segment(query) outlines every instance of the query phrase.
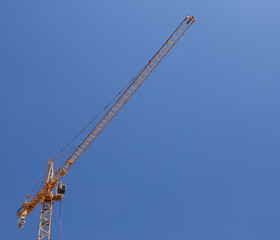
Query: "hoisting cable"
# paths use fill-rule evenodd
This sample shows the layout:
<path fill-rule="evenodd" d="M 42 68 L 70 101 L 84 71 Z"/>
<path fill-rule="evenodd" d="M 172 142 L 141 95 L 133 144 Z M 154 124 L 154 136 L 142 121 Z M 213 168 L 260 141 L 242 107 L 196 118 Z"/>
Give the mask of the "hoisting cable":
<path fill-rule="evenodd" d="M 110 100 L 110 101 L 95 117 L 79 132 L 75 137 L 70 140 L 70 142 L 65 145 L 58 153 L 53 159 L 56 159 L 61 157 L 75 150 L 79 145 L 76 146 L 69 150 L 70 151 L 64 152 L 64 151 L 67 147 L 73 143 L 75 139 L 77 139 L 89 126 L 98 118 L 100 114 L 102 114 L 121 93 L 128 87 L 145 68 L 147 64 L 128 82 L 119 92 L 118 92 L 114 98 Z M 43 175 L 37 183 L 34 189 L 30 195 L 31 197 L 37 188 L 37 186 L 41 183 L 39 188 L 40 190 L 44 182 L 42 178 L 46 175 Z"/>
<path fill-rule="evenodd" d="M 70 140 L 70 142 L 65 145 L 58 153 L 53 159 L 56 159 L 61 157 L 75 150 L 79 145 L 79 144 L 68 151 L 66 152 L 63 151 L 70 145 L 94 122 L 99 116 L 101 114 L 105 111 L 118 96 L 122 94 L 122 93 L 127 87 L 131 85 L 131 84 L 145 68 L 149 63 L 150 61 L 140 70 L 138 72 L 122 89 L 118 92 L 114 98 L 110 100 L 108 104 L 89 122 L 75 137 Z M 35 191 L 40 181 L 41 181 L 41 183 L 39 189 L 41 189 L 43 182 L 42 177 L 44 176 L 44 174 L 38 182 L 32 193 L 29 195 L 32 195 Z"/>
<path fill-rule="evenodd" d="M 96 120 L 97 117 L 106 110 L 109 105 L 118 97 L 131 81 L 135 79 L 133 78 L 116 96 L 102 109 L 89 123 L 75 136 L 69 143 L 65 145 L 62 149 L 54 158 L 55 159 L 61 156 L 61 154 L 72 142 L 82 134 L 82 132 L 88 128 L 94 120 Z M 62 157 L 64 155 L 63 153 Z"/>
<path fill-rule="evenodd" d="M 139 73 L 143 71 L 146 66 L 146 65 L 128 82 L 122 89 L 121 89 L 115 97 L 111 100 L 110 101 L 94 118 L 77 134 L 70 142 L 63 147 L 53 159 L 59 158 L 60 157 L 76 149 L 76 147 L 66 153 L 62 153 L 69 145 L 73 143 L 73 141 L 79 137 L 83 132 L 85 130 L 92 124 L 100 114 L 104 112 L 117 97 L 131 84 L 139 74 Z"/>
<path fill-rule="evenodd" d="M 63 233 L 62 228 L 61 213 L 61 207 L 62 199 L 60 199 L 60 203 L 59 214 L 60 230 L 60 232 L 61 240 L 63 240 Z"/>
<path fill-rule="evenodd" d="M 30 197 L 31 197 L 37 188 L 39 184 L 40 183 L 41 183 L 38 189 L 40 189 L 43 183 L 43 178 L 45 178 L 46 174 L 43 174 L 39 180 L 38 181 L 33 191 L 32 192 L 29 196 Z"/>

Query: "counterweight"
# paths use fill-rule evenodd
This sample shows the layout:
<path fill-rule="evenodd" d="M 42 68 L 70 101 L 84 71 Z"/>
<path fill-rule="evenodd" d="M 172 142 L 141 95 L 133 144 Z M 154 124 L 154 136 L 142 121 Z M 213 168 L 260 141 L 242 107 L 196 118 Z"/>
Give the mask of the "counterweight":
<path fill-rule="evenodd" d="M 69 169 L 79 157 L 83 153 L 99 134 L 104 128 L 113 118 L 117 113 L 125 104 L 128 100 L 142 84 L 151 73 L 171 49 L 194 22 L 194 17 L 190 16 L 187 16 L 172 34 L 160 49 L 151 59 L 145 66 L 141 72 L 135 76 L 135 78 L 109 110 L 106 112 L 102 118 L 94 128 L 73 153 L 57 171 L 53 174 L 48 174 L 46 179 L 45 184 L 38 192 L 29 202 L 25 202 L 17 214 L 18 218 L 25 217 L 34 209 L 37 204 L 41 201 L 45 202 L 46 200 L 51 194 L 52 189 L 56 186 L 61 178 L 67 173 Z M 48 169 L 52 168 L 53 160 L 51 160 Z M 53 202 L 50 200 L 50 204 Z M 49 240 L 49 235 L 47 236 Z"/>

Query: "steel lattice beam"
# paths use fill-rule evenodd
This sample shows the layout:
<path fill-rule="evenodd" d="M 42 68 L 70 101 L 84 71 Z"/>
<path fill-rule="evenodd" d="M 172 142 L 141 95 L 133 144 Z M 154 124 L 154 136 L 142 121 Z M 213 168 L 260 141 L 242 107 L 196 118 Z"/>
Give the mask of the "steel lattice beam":
<path fill-rule="evenodd" d="M 93 141 L 99 134 L 103 129 L 124 105 L 128 100 L 142 84 L 145 80 L 182 36 L 195 21 L 193 17 L 187 16 L 160 49 L 151 59 L 145 66 L 141 72 L 136 76 L 134 81 L 131 83 L 120 97 L 113 105 L 107 113 L 103 117 L 90 133 L 69 158 L 58 170 L 54 175 L 45 185 L 33 198 L 31 201 L 22 205 L 22 210 L 17 214 L 18 218 L 24 213 L 29 214 L 35 207 L 49 192 L 68 171 L 71 166 Z"/>

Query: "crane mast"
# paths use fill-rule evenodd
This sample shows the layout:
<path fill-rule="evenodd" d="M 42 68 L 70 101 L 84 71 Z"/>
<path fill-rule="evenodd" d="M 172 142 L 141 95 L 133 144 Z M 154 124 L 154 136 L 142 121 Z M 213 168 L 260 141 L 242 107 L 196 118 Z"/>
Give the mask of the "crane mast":
<path fill-rule="evenodd" d="M 39 240 L 44 239 L 50 239 L 50 229 L 52 206 L 54 200 L 60 200 L 64 195 L 60 193 L 52 194 L 52 190 L 58 183 L 60 179 L 64 176 L 79 157 L 95 139 L 104 128 L 113 118 L 151 73 L 182 36 L 194 22 L 194 17 L 190 16 L 187 16 L 176 29 L 160 49 L 150 60 L 139 73 L 135 76 L 133 80 L 123 93 L 106 113 L 93 129 L 58 170 L 54 174 L 53 167 L 53 159 L 49 160 L 47 174 L 44 185 L 30 201 L 26 201 L 21 207 L 16 216 L 24 223 L 26 217 L 36 206 L 42 200 L 41 214 L 39 232 Z M 19 225 L 21 229 L 23 224 Z"/>

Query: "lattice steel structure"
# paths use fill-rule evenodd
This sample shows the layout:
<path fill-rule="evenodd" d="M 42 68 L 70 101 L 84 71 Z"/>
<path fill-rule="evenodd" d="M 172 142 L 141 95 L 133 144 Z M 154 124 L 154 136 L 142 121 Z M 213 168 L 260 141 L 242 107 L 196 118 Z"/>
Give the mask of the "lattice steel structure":
<path fill-rule="evenodd" d="M 119 98 L 115 102 L 111 108 L 106 112 L 102 118 L 90 133 L 58 170 L 53 175 L 53 158 L 49 163 L 48 170 L 48 174 L 46 178 L 45 184 L 41 190 L 36 194 L 30 202 L 26 202 L 22 205 L 20 210 L 17 215 L 19 219 L 24 214 L 27 216 L 35 207 L 42 200 L 41 218 L 40 222 L 39 239 L 50 238 L 50 230 L 52 206 L 53 200 L 59 200 L 59 196 L 52 196 L 52 189 L 57 185 L 59 180 L 65 175 L 73 164 L 87 148 L 117 113 L 140 86 L 177 42 L 194 22 L 194 17 L 190 16 L 187 16 L 172 34 L 160 49 L 145 66 L 139 74 L 135 76 L 134 80 L 130 84 Z"/>
<path fill-rule="evenodd" d="M 45 196 L 42 201 L 41 213 L 39 229 L 39 235 L 38 239 L 40 240 L 47 239 L 49 240 L 50 238 L 51 221 L 52 209 L 53 200 L 51 199 L 46 200 Z"/>

